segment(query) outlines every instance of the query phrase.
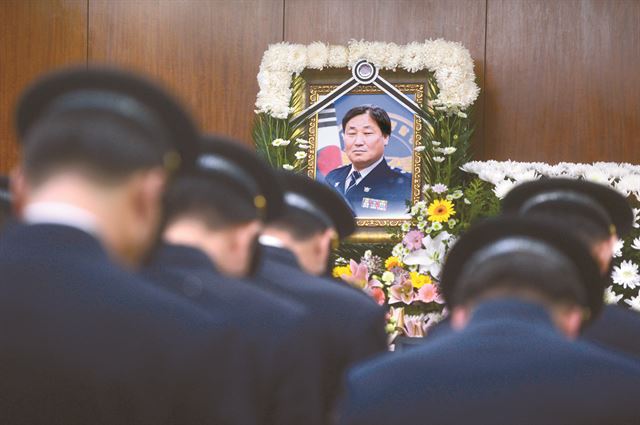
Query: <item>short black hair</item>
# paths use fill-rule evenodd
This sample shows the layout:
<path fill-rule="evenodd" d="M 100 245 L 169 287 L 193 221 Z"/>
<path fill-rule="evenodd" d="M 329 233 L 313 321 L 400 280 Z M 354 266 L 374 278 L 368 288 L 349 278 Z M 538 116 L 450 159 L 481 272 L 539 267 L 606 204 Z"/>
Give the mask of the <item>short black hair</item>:
<path fill-rule="evenodd" d="M 356 116 L 358 116 L 366 113 L 376 122 L 381 131 L 384 136 L 389 136 L 391 133 L 391 122 L 389 116 L 385 110 L 375 105 L 360 105 L 349 110 L 344 116 L 342 120 L 342 127 L 343 131 L 346 131 L 346 126 L 349 121 Z"/>
<path fill-rule="evenodd" d="M 101 111 L 85 110 L 74 110 L 44 118 L 32 126 L 25 136 L 23 152 L 23 163 L 25 174 L 36 185 L 58 170 L 72 166 L 80 167 L 99 178 L 110 180 L 117 180 L 125 177 L 136 171 L 163 165 L 164 151 L 158 148 L 157 141 L 142 127 L 133 121 L 114 114 L 107 114 Z"/>
<path fill-rule="evenodd" d="M 184 175 L 176 177 L 169 185 L 164 195 L 164 205 L 165 223 L 169 224 L 179 218 L 192 217 L 202 221 L 210 229 L 217 230 L 233 225 L 246 223 L 260 218 L 258 211 L 252 201 L 253 197 L 246 193 L 246 189 L 232 179 L 221 176 L 214 182 L 210 176 L 194 175 Z"/>
<path fill-rule="evenodd" d="M 612 234 L 608 226 L 603 225 L 600 221 L 595 220 L 579 211 L 554 207 L 536 206 L 526 213 L 527 216 L 534 216 L 555 221 L 563 226 L 569 232 L 575 235 L 582 241 L 591 247 L 599 243 L 609 240 Z"/>
<path fill-rule="evenodd" d="M 460 305 L 479 301 L 485 296 L 497 291 L 504 295 L 512 295 L 517 296 L 524 293 L 534 294 L 546 304 L 551 305 L 563 304 L 578 305 L 585 305 L 587 296 L 579 277 L 570 264 L 568 260 L 557 258 L 550 260 L 549 256 L 515 252 L 488 259 L 467 272 L 463 272 L 453 293 L 453 305 Z"/>
<path fill-rule="evenodd" d="M 272 227 L 287 232 L 295 241 L 304 241 L 324 232 L 329 228 L 327 224 L 314 215 L 297 208 L 287 207 L 283 215 L 269 224 Z"/>

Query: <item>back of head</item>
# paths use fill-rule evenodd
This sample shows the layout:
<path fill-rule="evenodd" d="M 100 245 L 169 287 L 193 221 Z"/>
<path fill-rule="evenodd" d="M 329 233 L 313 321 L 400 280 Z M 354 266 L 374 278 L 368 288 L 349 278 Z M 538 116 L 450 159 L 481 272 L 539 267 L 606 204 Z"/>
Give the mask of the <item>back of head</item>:
<path fill-rule="evenodd" d="M 595 261 L 586 245 L 576 237 L 563 231 L 563 227 L 547 220 L 515 217 L 500 217 L 476 225 L 463 235 L 450 251 L 444 265 L 441 280 L 443 294 L 450 308 L 477 303 L 486 298 L 505 296 L 536 300 L 550 307 L 560 305 L 579 306 L 589 311 L 591 316 L 597 315 L 601 309 L 604 286 Z"/>
<path fill-rule="evenodd" d="M 340 239 L 344 238 L 355 232 L 355 222 L 353 213 L 342 197 L 327 186 L 307 177 L 287 172 L 281 172 L 280 178 L 285 192 L 284 196 L 285 208 L 283 215 L 278 219 L 270 223 L 271 227 L 289 233 L 294 240 L 303 241 L 329 229 L 335 229 Z"/>
<path fill-rule="evenodd" d="M 173 97 L 155 84 L 134 74 L 111 68 L 72 68 L 48 74 L 30 86 L 19 100 L 16 116 L 17 127 L 23 149 L 23 171 L 32 184 L 37 185 L 58 171 L 73 169 L 99 180 L 118 180 L 138 170 L 161 167 L 171 171 L 193 162 L 197 131 L 189 115 Z"/>
<path fill-rule="evenodd" d="M 212 230 L 217 230 L 255 220 L 270 221 L 282 213 L 282 191 L 273 170 L 253 152 L 243 146 L 241 142 L 214 135 L 200 137 L 200 155 L 194 168 L 178 176 L 170 185 L 165 195 L 165 213 L 167 223 L 182 217 L 198 218 Z"/>

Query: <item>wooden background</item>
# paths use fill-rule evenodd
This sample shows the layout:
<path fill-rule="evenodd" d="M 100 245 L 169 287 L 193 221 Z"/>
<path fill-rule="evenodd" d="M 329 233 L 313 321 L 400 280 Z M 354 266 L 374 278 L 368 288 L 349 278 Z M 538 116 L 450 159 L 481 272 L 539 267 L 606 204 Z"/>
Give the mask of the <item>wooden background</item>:
<path fill-rule="evenodd" d="M 477 159 L 559 162 L 624 161 L 640 164 L 640 0 L 627 0 L 187 0 L 0 0 L 0 172 L 7 172 L 19 159 L 13 128 L 13 106 L 21 90 L 38 74 L 68 64 L 99 62 L 117 64 L 148 73 L 165 83 L 182 97 L 205 130 L 230 135 L 249 143 L 257 85 L 256 76 L 263 51 L 272 43 L 283 41 L 306 43 L 321 41 L 346 44 L 351 38 L 404 43 L 439 37 L 460 42 L 471 51 L 482 93 L 476 105 L 477 130 L 473 140 Z"/>

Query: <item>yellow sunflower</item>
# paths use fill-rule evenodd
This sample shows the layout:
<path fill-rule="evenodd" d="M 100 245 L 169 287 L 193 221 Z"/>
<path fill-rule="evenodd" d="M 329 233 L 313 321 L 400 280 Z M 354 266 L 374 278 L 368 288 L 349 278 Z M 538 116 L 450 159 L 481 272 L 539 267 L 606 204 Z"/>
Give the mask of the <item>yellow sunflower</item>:
<path fill-rule="evenodd" d="M 349 265 L 344 265 L 346 266 L 335 266 L 332 271 L 332 276 L 339 279 L 343 275 L 351 276 L 351 270 Z"/>
<path fill-rule="evenodd" d="M 429 206 L 427 211 L 428 215 L 428 220 L 434 222 L 447 222 L 451 216 L 455 215 L 454 205 L 451 201 L 444 199 L 435 199 Z"/>
<path fill-rule="evenodd" d="M 394 256 L 388 257 L 385 263 L 385 268 L 386 270 L 390 270 L 395 267 L 402 267 L 403 265 L 399 258 Z"/>
<path fill-rule="evenodd" d="M 427 275 L 423 275 L 418 273 L 419 272 L 411 272 L 410 275 L 410 279 L 413 287 L 417 289 L 419 289 L 426 284 L 431 284 L 432 282 L 431 278 Z"/>

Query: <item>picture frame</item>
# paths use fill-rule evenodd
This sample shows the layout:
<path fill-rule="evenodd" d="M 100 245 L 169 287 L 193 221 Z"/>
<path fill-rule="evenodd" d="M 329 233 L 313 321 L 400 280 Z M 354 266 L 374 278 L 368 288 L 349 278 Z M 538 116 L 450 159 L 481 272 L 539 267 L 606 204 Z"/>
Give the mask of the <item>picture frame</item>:
<path fill-rule="evenodd" d="M 412 204 L 418 201 L 421 195 L 422 178 L 421 156 L 414 148 L 420 145 L 422 128 L 425 124 L 420 117 L 404 108 L 387 93 L 373 85 L 362 85 L 353 89 L 336 100 L 331 107 L 309 117 L 307 124 L 309 147 L 306 166 L 306 172 L 309 177 L 323 181 L 327 173 L 336 167 L 350 164 L 347 155 L 344 151 L 344 137 L 341 126 L 342 118 L 348 109 L 354 106 L 375 104 L 387 112 L 391 121 L 391 131 L 388 144 L 385 148 L 384 157 L 390 168 L 406 176 L 410 175 L 410 199 L 406 199 Z M 384 239 L 385 232 L 377 231 L 387 227 L 399 226 L 411 219 L 408 213 L 398 213 L 398 208 L 388 214 L 381 210 L 387 207 L 386 200 L 362 197 L 362 206 L 368 208 L 358 208 L 362 213 L 356 213 L 356 223 L 360 230 L 355 239 L 377 240 Z M 425 83 L 412 81 L 394 83 L 395 87 L 413 100 L 419 105 L 423 105 L 425 94 Z M 311 83 L 307 83 L 308 105 L 313 105 L 338 87 L 338 83 Z"/>

